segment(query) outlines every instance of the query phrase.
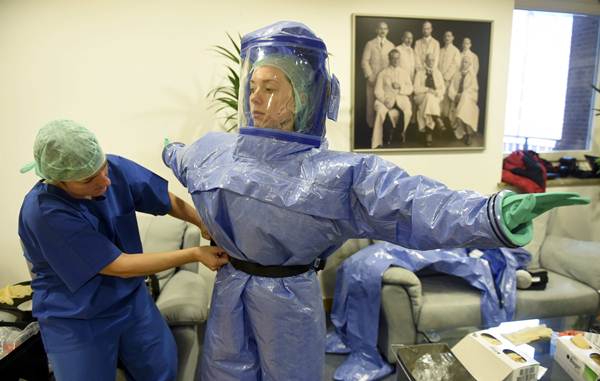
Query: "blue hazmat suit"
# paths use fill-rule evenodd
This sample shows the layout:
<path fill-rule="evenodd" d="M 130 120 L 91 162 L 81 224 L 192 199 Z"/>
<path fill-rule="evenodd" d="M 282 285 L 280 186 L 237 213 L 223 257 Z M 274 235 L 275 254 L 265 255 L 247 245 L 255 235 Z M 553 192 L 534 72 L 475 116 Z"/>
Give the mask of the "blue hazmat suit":
<path fill-rule="evenodd" d="M 522 249 L 484 249 L 481 258 L 471 257 L 469 249 L 455 249 L 422 251 L 409 249 L 388 243 L 377 243 L 362 250 L 347 259 L 337 271 L 335 294 L 331 318 L 335 331 L 327 334 L 326 347 L 328 353 L 350 353 L 347 359 L 335 371 L 333 379 L 347 381 L 369 381 L 381 379 L 391 373 L 394 369 L 379 354 L 377 347 L 381 293 L 381 283 L 384 272 L 391 266 L 399 266 L 414 272 L 427 269 L 460 277 L 482 292 L 481 309 L 483 326 L 488 327 L 499 325 L 501 322 L 513 320 L 516 304 L 516 270 L 527 266 L 530 260 L 530 254 Z"/>
<path fill-rule="evenodd" d="M 307 266 L 330 255 L 348 239 L 368 237 L 424 250 L 438 248 L 515 246 L 501 228 L 501 206 L 504 193 L 486 197 L 467 191 L 452 191 L 442 184 L 422 176 L 413 176 L 379 157 L 327 150 L 325 139 L 325 118 L 336 120 L 339 103 L 339 83 L 328 71 L 327 50 L 322 40 L 302 23 L 284 21 L 272 24 L 242 37 L 239 109 L 239 134 L 210 133 L 188 146 L 178 143 L 167 145 L 163 151 L 163 161 L 188 190 L 199 213 L 214 241 L 230 255 L 230 263 L 218 271 L 205 336 L 201 366 L 201 380 L 238 381 L 313 381 L 322 379 L 325 353 L 325 321 L 320 288 L 315 271 L 309 270 L 297 275 L 281 277 L 260 276 L 236 267 L 235 260 L 259 266 Z"/>
<path fill-rule="evenodd" d="M 60 188 L 42 181 L 36 183 L 24 199 L 19 218 L 19 235 L 23 244 L 25 258 L 32 264 L 33 314 L 39 321 L 42 339 L 56 378 L 61 381 L 78 380 L 103 381 L 115 378 L 117 361 L 120 357 L 129 380 L 158 380 L 171 381 L 176 377 L 177 363 L 177 350 L 172 334 L 150 296 L 142 277 L 122 278 L 103 275 L 99 272 L 123 253 L 142 253 L 135 211 L 164 216 L 171 208 L 166 181 L 150 171 L 127 159 L 107 154 L 108 175 L 112 183 L 103 196 L 91 199 L 75 199 Z"/>
<path fill-rule="evenodd" d="M 337 152 L 271 137 L 247 135 L 243 128 L 239 135 L 211 132 L 188 147 L 175 143 L 165 147 L 163 159 L 192 196 L 193 201 L 214 240 L 232 257 L 264 265 L 308 265 L 317 258 L 325 258 L 350 238 L 369 238 L 383 240 L 418 249 L 505 246 L 505 240 L 496 231 L 493 207 L 504 195 L 497 194 L 489 198 L 467 191 L 452 191 L 440 183 L 422 176 L 410 176 L 400 168 L 375 156 Z M 315 272 L 279 279 L 251 276 L 228 265 L 218 272 L 206 334 L 202 367 L 202 380 L 320 380 L 323 369 L 325 324 L 320 290 Z"/>

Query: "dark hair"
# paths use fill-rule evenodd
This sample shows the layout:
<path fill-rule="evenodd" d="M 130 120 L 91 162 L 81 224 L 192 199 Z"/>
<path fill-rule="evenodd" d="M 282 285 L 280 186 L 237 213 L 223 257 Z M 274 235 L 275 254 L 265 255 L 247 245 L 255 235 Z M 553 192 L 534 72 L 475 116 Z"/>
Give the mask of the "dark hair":
<path fill-rule="evenodd" d="M 390 59 L 391 61 L 392 54 L 396 54 L 400 55 L 400 51 L 399 51 L 396 49 L 391 49 L 388 54 L 388 59 Z"/>

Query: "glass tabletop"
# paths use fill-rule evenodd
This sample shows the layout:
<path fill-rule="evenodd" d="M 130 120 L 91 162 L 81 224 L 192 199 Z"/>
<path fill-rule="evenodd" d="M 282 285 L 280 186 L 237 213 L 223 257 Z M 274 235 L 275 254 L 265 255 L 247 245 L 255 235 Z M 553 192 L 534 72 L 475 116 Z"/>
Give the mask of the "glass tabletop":
<path fill-rule="evenodd" d="M 501 334 L 508 333 L 512 333 L 528 327 L 536 327 L 543 324 L 552 329 L 553 333 L 551 338 L 539 340 L 526 344 L 516 346 L 517 351 L 522 353 L 538 361 L 545 370 L 543 376 L 538 375 L 540 381 L 568 381 L 573 380 L 554 359 L 554 355 L 558 333 L 567 329 L 579 329 L 578 324 L 573 325 L 572 319 L 557 318 L 555 319 L 534 319 L 502 323 L 500 326 L 493 328 L 494 332 Z M 426 336 L 425 342 L 433 342 L 446 343 L 451 349 L 455 345 L 467 334 L 480 330 L 482 328 L 470 327 L 464 327 L 466 328 L 454 331 L 442 332 L 431 332 L 421 333 Z"/>

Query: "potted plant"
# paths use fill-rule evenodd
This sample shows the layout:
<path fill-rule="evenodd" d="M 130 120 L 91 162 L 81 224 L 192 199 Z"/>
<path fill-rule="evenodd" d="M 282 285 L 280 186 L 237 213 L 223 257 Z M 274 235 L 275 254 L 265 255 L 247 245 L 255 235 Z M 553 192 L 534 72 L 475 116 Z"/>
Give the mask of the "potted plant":
<path fill-rule="evenodd" d="M 239 92 L 239 70 L 241 61 L 240 58 L 240 49 L 241 35 L 238 33 L 238 41 L 234 40 L 228 32 L 227 36 L 232 46 L 229 48 L 219 45 L 213 45 L 212 50 L 224 58 L 227 62 L 225 66 L 228 72 L 226 84 L 218 86 L 208 92 L 207 96 L 212 99 L 212 103 L 211 107 L 215 108 L 215 113 L 224 113 L 224 121 L 223 126 L 227 132 L 231 131 L 237 127 L 238 100 Z"/>

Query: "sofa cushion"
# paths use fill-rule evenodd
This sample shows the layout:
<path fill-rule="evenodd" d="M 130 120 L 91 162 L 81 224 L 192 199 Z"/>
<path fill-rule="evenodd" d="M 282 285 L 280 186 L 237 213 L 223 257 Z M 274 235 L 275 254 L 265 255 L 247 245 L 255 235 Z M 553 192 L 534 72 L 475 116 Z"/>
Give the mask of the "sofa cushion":
<path fill-rule="evenodd" d="M 417 327 L 420 331 L 452 328 L 470 326 L 481 326 L 482 322 L 481 317 L 481 310 L 480 306 L 481 292 L 471 286 L 461 278 L 447 275 L 434 275 L 420 278 L 422 286 L 422 306 Z"/>
<path fill-rule="evenodd" d="M 183 325 L 198 324 L 207 320 L 210 295 L 209 290 L 209 279 L 204 278 L 197 274 L 186 270 L 181 270 L 172 277 L 161 292 L 156 302 L 158 308 L 169 325 Z"/>
<path fill-rule="evenodd" d="M 556 188 L 552 190 L 556 192 L 564 191 L 569 192 L 576 190 L 581 196 L 585 196 L 591 198 L 591 204 L 556 208 L 551 211 L 547 229 L 547 234 L 558 236 L 567 237 L 574 239 L 588 241 L 599 241 L 598 231 L 600 232 L 600 202 L 600 193 L 597 186 L 582 186 L 575 188 Z"/>
<path fill-rule="evenodd" d="M 518 290 L 517 297 L 516 320 L 535 318 L 544 318 L 585 315 L 589 315 L 595 313 L 599 305 L 600 299 L 598 292 L 584 284 L 572 279 L 548 270 L 548 282 L 545 290 L 541 291 L 531 290 Z"/>
<path fill-rule="evenodd" d="M 541 263 L 543 267 L 582 282 L 595 289 L 600 291 L 600 242 L 577 240 L 548 234 L 541 249 Z"/>
<path fill-rule="evenodd" d="M 466 281 L 452 276 L 440 275 L 434 276 L 421 277 L 423 302 L 419 320 L 417 326 L 420 331 L 431 330 L 442 330 L 452 328 L 482 325 L 480 300 L 481 293 L 469 285 Z M 538 318 L 572 316 L 593 314 L 598 307 L 600 302 L 598 293 L 593 289 L 581 283 L 561 275 L 548 271 L 549 280 L 546 289 L 542 291 L 522 290 L 517 290 L 517 302 L 515 320 Z"/>

